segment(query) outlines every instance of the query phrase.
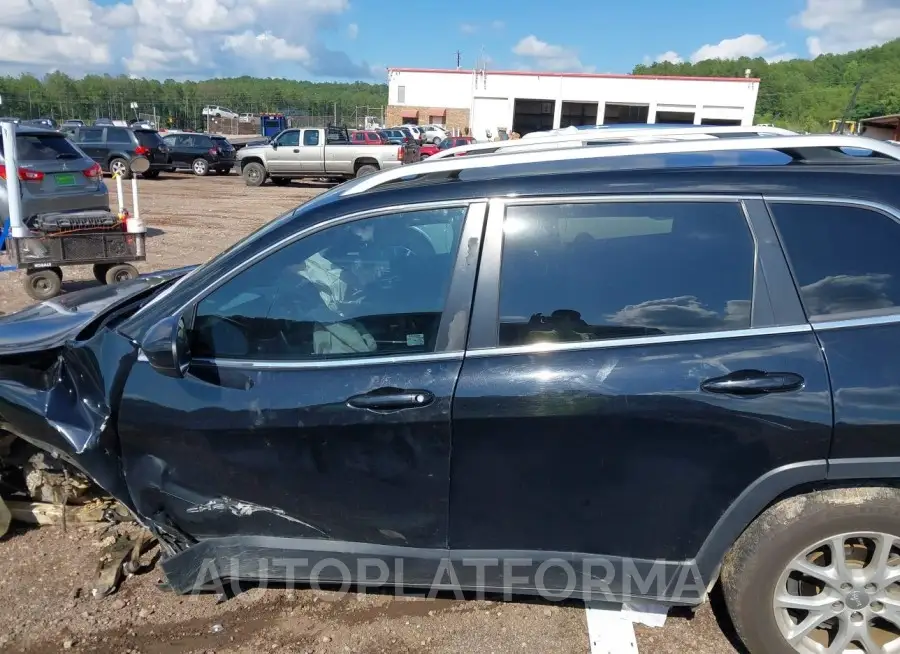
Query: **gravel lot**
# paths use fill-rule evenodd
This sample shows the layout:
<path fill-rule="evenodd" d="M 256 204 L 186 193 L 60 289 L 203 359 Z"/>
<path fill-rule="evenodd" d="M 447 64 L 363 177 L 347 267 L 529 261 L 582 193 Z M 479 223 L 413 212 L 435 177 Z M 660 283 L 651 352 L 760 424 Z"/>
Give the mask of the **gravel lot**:
<path fill-rule="evenodd" d="M 347 652 L 488 653 L 492 652 L 587 653 L 589 649 L 584 609 L 580 603 L 561 605 L 525 598 L 511 602 L 395 597 L 388 594 L 346 595 L 320 590 L 252 590 L 219 605 L 212 596 L 182 597 L 157 589 L 158 575 L 152 572 L 127 580 L 116 595 L 97 600 L 80 591 L 91 583 L 97 566 L 99 534 L 91 527 L 70 527 L 65 534 L 60 527 L 14 530 L 0 541 L 0 559 L 5 565 L 0 580 L 0 652 L 104 652 L 177 653 L 211 652 L 235 654 L 267 651 L 331 653 Z M 151 231 L 147 261 L 138 266 L 143 272 L 203 262 L 260 225 L 322 191 L 326 187 L 294 183 L 287 187 L 247 188 L 236 175 L 199 179 L 186 174 L 167 174 L 156 180 L 141 181 L 141 211 Z M 722 631 L 730 629 L 723 609 L 714 601 L 692 615 L 686 611 L 673 614 L 662 629 L 636 627 L 641 653 L 729 654 L 736 651 Z M 29 304 L 19 273 L 0 275 L 0 311 L 11 312 Z M 94 283 L 90 268 L 65 268 L 64 290 L 74 290 Z"/>

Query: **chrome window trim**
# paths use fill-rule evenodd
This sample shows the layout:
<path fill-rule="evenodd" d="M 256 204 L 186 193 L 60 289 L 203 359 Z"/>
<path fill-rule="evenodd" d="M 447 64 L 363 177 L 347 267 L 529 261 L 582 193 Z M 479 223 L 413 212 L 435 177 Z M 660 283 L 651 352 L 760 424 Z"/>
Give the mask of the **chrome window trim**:
<path fill-rule="evenodd" d="M 221 286 L 248 268 L 267 256 L 304 238 L 334 226 L 381 215 L 388 215 L 396 213 L 458 207 L 464 208 L 467 214 L 472 204 L 488 201 L 483 198 L 471 198 L 448 201 L 428 202 L 396 205 L 375 209 L 360 211 L 330 219 L 303 229 L 272 244 L 246 260 L 221 277 L 217 279 L 192 296 L 190 300 L 181 305 L 172 315 L 180 315 Z"/>
<path fill-rule="evenodd" d="M 503 356 L 525 354 L 540 354 L 558 352 L 592 350 L 665 344 L 672 344 L 778 335 L 812 333 L 812 326 L 808 324 L 767 327 L 684 334 L 668 334 L 664 335 L 562 343 L 543 343 L 514 346 L 504 346 L 466 351 L 466 358 L 477 357 Z"/>
<path fill-rule="evenodd" d="M 863 327 L 895 324 L 900 323 L 900 313 L 890 313 L 892 314 L 855 318 L 849 318 L 833 320 L 830 315 L 827 320 L 816 321 L 814 318 L 811 324 L 814 331 L 825 331 L 849 328 Z M 900 306 L 895 308 L 900 310 Z"/>
<path fill-rule="evenodd" d="M 900 225 L 900 209 L 887 204 L 869 200 L 842 197 L 800 196 L 782 196 L 765 194 L 763 198 L 767 205 L 774 204 L 811 204 L 844 206 L 867 209 L 883 215 Z M 852 318 L 846 317 L 860 312 L 848 312 L 807 317 L 815 331 L 825 331 L 839 329 L 889 324 L 900 322 L 900 306 L 886 308 L 881 315 Z M 770 206 L 769 211 L 771 217 L 797 289 L 799 301 L 803 304 L 802 292 L 791 262 L 790 256 L 778 230 L 777 219 Z"/>
<path fill-rule="evenodd" d="M 379 356 L 339 359 L 289 361 L 285 360 L 246 360 L 218 358 L 209 359 L 203 358 L 194 359 L 192 363 L 211 365 L 224 368 L 259 370 L 281 370 L 324 369 L 386 365 L 423 362 L 463 360 L 465 353 L 461 351 L 413 354 L 390 356 Z"/>

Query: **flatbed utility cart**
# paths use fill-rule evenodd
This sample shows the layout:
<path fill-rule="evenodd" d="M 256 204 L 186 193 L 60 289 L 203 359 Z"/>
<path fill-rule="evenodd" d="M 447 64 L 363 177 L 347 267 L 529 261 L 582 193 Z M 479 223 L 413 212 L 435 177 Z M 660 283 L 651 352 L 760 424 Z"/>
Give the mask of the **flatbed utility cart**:
<path fill-rule="evenodd" d="M 25 270 L 24 289 L 31 298 L 40 301 L 52 298 L 60 293 L 64 267 L 74 265 L 92 265 L 95 279 L 101 283 L 110 284 L 136 278 L 139 274 L 133 263 L 146 259 L 146 230 L 138 215 L 136 178 L 132 180 L 133 188 L 133 213 L 127 211 L 124 206 L 121 178 L 116 178 L 118 197 L 118 212 L 99 210 L 45 213 L 23 219 L 20 203 L 16 201 L 19 192 L 17 176 L 11 175 L 7 178 L 10 216 L 4 221 L 0 235 L 0 255 L 5 251 L 8 265 L 0 266 L 0 270 Z M 15 124 L 2 123 L 5 146 L 4 158 L 8 169 L 16 170 L 16 151 L 8 145 L 15 142 Z M 149 167 L 149 161 L 141 157 L 132 159 L 132 171 L 139 173 Z"/>

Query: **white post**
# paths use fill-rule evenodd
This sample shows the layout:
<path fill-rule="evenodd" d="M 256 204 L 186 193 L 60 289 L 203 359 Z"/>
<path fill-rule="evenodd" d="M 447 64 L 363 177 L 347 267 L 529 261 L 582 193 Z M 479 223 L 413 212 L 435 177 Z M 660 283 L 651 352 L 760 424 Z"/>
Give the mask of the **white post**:
<path fill-rule="evenodd" d="M 137 176 L 132 176 L 132 200 L 133 206 L 132 213 L 127 224 L 127 231 L 130 233 L 143 233 L 145 230 L 140 217 L 138 199 L 138 195 Z"/>
<path fill-rule="evenodd" d="M 16 134 L 16 123 L 4 121 L 1 124 L 4 147 L 4 159 L 6 170 L 6 178 L 11 236 L 15 238 L 21 238 L 28 235 L 28 231 L 24 224 L 24 219 L 21 198 L 21 187 L 18 172 L 18 164 Z"/>
<path fill-rule="evenodd" d="M 125 208 L 124 201 L 124 195 L 123 184 L 122 179 L 120 175 L 115 175 L 117 193 L 118 209 L 118 215 L 122 216 Z"/>

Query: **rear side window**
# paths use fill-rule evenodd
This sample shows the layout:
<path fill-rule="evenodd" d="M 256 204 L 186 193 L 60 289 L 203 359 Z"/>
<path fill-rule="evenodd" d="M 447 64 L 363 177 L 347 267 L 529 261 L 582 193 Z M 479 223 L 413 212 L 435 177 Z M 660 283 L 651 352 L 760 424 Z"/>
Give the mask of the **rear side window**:
<path fill-rule="evenodd" d="M 317 146 L 319 143 L 319 130 L 305 130 L 303 137 L 303 145 L 308 146 Z"/>
<path fill-rule="evenodd" d="M 694 333 L 749 328 L 755 251 L 753 239 L 740 206 L 733 202 L 684 202 L 574 204 L 513 206 L 506 211 L 501 273 L 499 345 L 508 346 L 548 342 L 577 342 L 637 336 Z"/>
<path fill-rule="evenodd" d="M 151 130 L 135 130 L 134 132 L 140 144 L 146 147 L 157 147 L 164 144 L 158 132 Z"/>
<path fill-rule="evenodd" d="M 894 313 L 900 304 L 900 225 L 891 217 L 873 209 L 833 204 L 771 202 L 770 206 L 783 245 L 788 256 L 804 307 L 810 320 L 832 319 L 836 316 L 852 314 Z"/>
<path fill-rule="evenodd" d="M 127 129 L 111 127 L 107 129 L 107 142 L 112 143 L 125 143 L 123 144 L 131 143 L 130 133 Z"/>
<path fill-rule="evenodd" d="M 103 128 L 84 128 L 79 131 L 77 142 L 86 144 L 93 143 L 101 143 L 103 140 Z"/>
<path fill-rule="evenodd" d="M 18 157 L 22 161 L 40 161 L 81 158 L 82 156 L 65 137 L 51 134 L 45 135 L 39 135 L 19 134 L 16 140 Z M 2 136 L 0 138 L 0 154 L 4 153 Z"/>

